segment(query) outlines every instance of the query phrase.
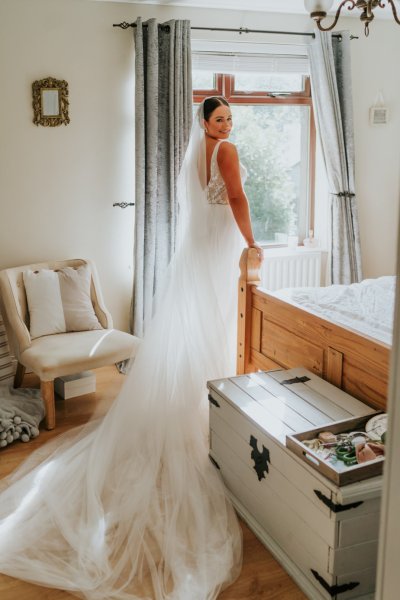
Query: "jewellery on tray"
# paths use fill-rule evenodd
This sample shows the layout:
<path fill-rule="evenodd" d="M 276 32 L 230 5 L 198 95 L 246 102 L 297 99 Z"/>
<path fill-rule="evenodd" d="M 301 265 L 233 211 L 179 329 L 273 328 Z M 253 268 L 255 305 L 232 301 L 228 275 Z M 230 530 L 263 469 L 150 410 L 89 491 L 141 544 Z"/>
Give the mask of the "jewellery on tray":
<path fill-rule="evenodd" d="M 345 466 L 353 466 L 359 463 L 367 462 L 383 456 L 385 451 L 382 441 L 382 434 L 378 436 L 385 424 L 384 419 L 376 420 L 375 416 L 366 423 L 370 425 L 368 432 L 364 431 L 354 431 L 336 434 L 329 431 L 324 431 L 319 433 L 317 438 L 309 440 L 303 440 L 303 444 L 308 448 L 316 453 L 324 460 L 328 460 L 333 463 L 341 460 Z M 376 436 L 375 438 L 370 435 L 371 431 Z M 382 417 L 383 415 L 376 416 Z"/>
<path fill-rule="evenodd" d="M 315 439 L 307 440 L 303 440 L 303 442 L 302 443 L 307 447 L 312 450 L 318 450 L 323 447 L 323 446 L 322 442 L 318 439 L 317 438 Z"/>
<path fill-rule="evenodd" d="M 349 454 L 353 453 L 354 449 L 353 447 L 345 444 L 341 444 L 343 445 L 338 445 L 335 450 L 335 453 L 338 458 L 341 459 L 345 456 L 349 455 Z"/>
<path fill-rule="evenodd" d="M 343 457 L 343 461 L 346 466 L 352 466 L 358 464 L 358 460 L 356 455 L 354 454 L 356 453 L 349 453 Z"/>
<path fill-rule="evenodd" d="M 329 431 L 323 431 L 325 432 L 321 432 L 318 434 L 318 438 L 325 446 L 332 445 L 336 445 L 337 441 L 337 436 L 331 432 Z"/>
<path fill-rule="evenodd" d="M 355 448 L 361 444 L 364 445 L 369 439 L 369 438 L 366 434 L 358 433 L 358 434 L 354 436 L 351 440 L 351 443 Z"/>
<path fill-rule="evenodd" d="M 355 446 L 359 443 L 364 443 L 370 439 L 368 435 L 365 431 L 352 431 L 349 432 L 338 434 L 337 438 L 339 442 L 351 444 Z"/>

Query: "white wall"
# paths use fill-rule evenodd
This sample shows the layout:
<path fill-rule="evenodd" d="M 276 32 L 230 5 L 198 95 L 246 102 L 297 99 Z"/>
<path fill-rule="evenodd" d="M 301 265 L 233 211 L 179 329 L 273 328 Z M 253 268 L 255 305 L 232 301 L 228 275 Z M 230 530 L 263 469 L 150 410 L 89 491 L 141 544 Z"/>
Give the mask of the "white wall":
<path fill-rule="evenodd" d="M 371 24 L 370 35 L 367 39 L 361 33 L 359 39 L 352 42 L 353 90 L 355 117 L 356 185 L 358 200 L 364 272 L 364 277 L 374 277 L 381 274 L 394 274 L 396 270 L 398 209 L 400 194 L 400 78 L 398 66 L 398 58 L 400 54 L 400 26 L 392 21 L 376 21 Z M 369 126 L 369 107 L 374 105 L 378 91 L 382 90 L 386 104 L 389 109 L 389 123 L 384 126 Z"/>
<path fill-rule="evenodd" d="M 51 258 L 86 257 L 94 259 L 98 267 L 107 303 L 113 315 L 116 326 L 127 328 L 131 292 L 134 210 L 112 208 L 113 201 L 132 201 L 134 185 L 134 58 L 132 32 L 113 28 L 112 24 L 123 20 L 132 21 L 139 15 L 145 18 L 155 16 L 161 21 L 172 17 L 191 19 L 192 25 L 205 26 L 311 31 L 312 24 L 308 17 L 207 9 L 189 9 L 85 0 L 0 0 L 0 76 L 2 81 L 0 123 L 0 268 Z M 395 62 L 400 50 L 400 28 L 391 21 L 372 23 L 369 40 L 364 39 L 359 21 L 345 18 L 342 23 L 361 38 L 352 42 L 355 108 L 356 177 L 361 227 L 364 275 L 371 276 L 395 272 L 397 210 L 399 195 L 400 122 L 399 108 L 400 80 Z M 70 92 L 70 125 L 53 128 L 37 127 L 32 123 L 31 86 L 33 81 L 49 76 L 68 80 Z M 392 118 L 386 127 L 373 128 L 368 125 L 368 108 L 374 102 L 378 89 L 382 89 Z M 298 38 L 252 34 L 245 37 L 247 41 L 299 42 Z M 193 32 L 194 37 L 222 38 L 222 34 Z M 244 35 L 224 34 L 223 39 L 244 39 Z"/>
<path fill-rule="evenodd" d="M 1 81 L 0 146 L 0 268 L 42 260 L 81 257 L 93 258 L 97 265 L 108 307 L 113 315 L 116 326 L 127 328 L 131 290 L 133 242 L 132 237 L 134 213 L 132 208 L 122 209 L 111 207 L 114 201 L 133 201 L 134 171 L 134 56 L 131 36 L 112 28 L 112 23 L 124 17 L 126 5 L 95 3 L 77 0 L 2 0 L 0 4 L 0 77 Z M 71 124 L 52 128 L 33 125 L 31 82 L 48 76 L 66 80 L 69 84 Z"/>

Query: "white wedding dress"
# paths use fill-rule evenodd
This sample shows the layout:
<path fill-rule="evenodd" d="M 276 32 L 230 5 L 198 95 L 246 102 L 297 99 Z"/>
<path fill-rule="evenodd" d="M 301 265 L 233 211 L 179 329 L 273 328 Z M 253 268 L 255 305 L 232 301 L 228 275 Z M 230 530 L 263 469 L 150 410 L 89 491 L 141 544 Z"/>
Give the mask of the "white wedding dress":
<path fill-rule="evenodd" d="M 123 388 L 105 417 L 60 437 L 38 451 L 4 484 L 0 497 L 0 572 L 45 586 L 59 588 L 90 600 L 154 600 L 211 600 L 238 575 L 241 565 L 241 530 L 217 472 L 208 459 L 208 421 L 207 380 L 235 374 L 235 336 L 238 265 L 243 242 L 232 214 L 217 163 L 218 143 L 212 156 L 210 184 L 206 186 L 204 134 L 196 120 L 178 184 L 180 209 L 179 244 L 168 271 L 163 293 L 157 299 L 157 308 Z"/>

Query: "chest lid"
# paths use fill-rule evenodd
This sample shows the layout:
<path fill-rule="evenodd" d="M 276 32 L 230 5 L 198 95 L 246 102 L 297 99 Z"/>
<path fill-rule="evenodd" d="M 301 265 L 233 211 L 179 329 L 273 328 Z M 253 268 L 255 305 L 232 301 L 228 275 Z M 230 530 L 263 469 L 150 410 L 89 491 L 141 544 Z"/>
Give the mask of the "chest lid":
<path fill-rule="evenodd" d="M 287 436 L 347 419 L 357 416 L 362 416 L 375 413 L 374 409 L 356 399 L 302 367 L 291 369 L 252 373 L 208 382 L 211 400 L 218 402 L 218 394 L 264 431 L 284 445 Z"/>

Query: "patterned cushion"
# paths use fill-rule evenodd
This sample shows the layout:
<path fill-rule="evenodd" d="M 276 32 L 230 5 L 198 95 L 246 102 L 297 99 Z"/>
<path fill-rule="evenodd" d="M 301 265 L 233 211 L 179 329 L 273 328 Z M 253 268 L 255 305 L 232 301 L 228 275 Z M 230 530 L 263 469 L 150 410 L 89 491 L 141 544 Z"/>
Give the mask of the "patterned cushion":
<path fill-rule="evenodd" d="M 0 385 L 13 381 L 15 370 L 15 362 L 10 355 L 7 337 L 1 315 L 0 313 Z"/>

